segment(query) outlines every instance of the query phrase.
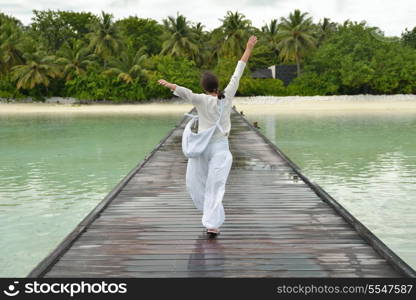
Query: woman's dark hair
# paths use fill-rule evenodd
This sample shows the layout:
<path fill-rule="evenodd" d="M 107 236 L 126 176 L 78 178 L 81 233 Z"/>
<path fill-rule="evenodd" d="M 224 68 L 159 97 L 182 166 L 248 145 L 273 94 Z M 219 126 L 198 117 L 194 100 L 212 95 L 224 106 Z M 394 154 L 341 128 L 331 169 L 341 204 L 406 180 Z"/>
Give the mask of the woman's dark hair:
<path fill-rule="evenodd" d="M 218 87 L 219 85 L 217 77 L 212 73 L 208 71 L 206 71 L 202 74 L 200 83 L 204 90 L 210 93 L 214 92 L 217 93 L 219 99 L 225 98 L 225 96 L 223 92 L 218 90 Z"/>

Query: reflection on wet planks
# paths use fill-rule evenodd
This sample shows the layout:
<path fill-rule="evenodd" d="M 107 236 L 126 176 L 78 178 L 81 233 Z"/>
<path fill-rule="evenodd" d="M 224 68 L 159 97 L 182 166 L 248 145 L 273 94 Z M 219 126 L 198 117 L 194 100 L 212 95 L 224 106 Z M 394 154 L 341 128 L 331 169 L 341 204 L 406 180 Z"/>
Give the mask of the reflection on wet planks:
<path fill-rule="evenodd" d="M 50 277 L 278 277 L 400 277 L 404 275 L 396 270 L 342 217 L 316 194 L 302 179 L 298 178 L 292 167 L 255 131 L 237 113 L 233 111 L 230 145 L 234 160 L 224 199 L 226 218 L 222 232 L 215 241 L 207 239 L 201 224 L 201 214 L 195 208 L 185 189 L 186 161 L 181 151 L 181 136 L 186 118 L 179 125 L 117 194 L 90 224 L 85 225 L 84 231 L 76 234 L 76 240 L 61 249 L 55 259 L 38 266 L 30 275 Z"/>

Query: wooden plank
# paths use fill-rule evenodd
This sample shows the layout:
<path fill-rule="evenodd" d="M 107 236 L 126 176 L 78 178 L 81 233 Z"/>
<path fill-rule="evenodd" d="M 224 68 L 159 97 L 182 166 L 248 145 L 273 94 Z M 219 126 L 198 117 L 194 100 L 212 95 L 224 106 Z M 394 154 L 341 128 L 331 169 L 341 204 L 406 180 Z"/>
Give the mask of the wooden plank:
<path fill-rule="evenodd" d="M 134 175 L 140 171 L 151 157 L 159 150 L 169 137 L 171 137 L 176 130 L 185 122 L 186 118 L 184 117 L 160 142 L 149 154 L 148 156 L 127 174 L 99 204 L 79 223 L 73 231 L 68 234 L 60 244 L 41 261 L 40 260 L 39 264 L 26 276 L 30 278 L 37 277 L 43 277 L 45 273 L 49 270 L 71 245 L 81 234 L 99 215 L 120 192 L 127 184 L 132 179 Z"/>
<path fill-rule="evenodd" d="M 80 224 L 61 244 L 30 273 L 29 277 L 266 277 L 391 277 L 413 276 L 410 268 L 386 246 L 368 239 L 369 235 L 332 200 L 328 200 L 321 190 L 311 183 L 283 153 L 235 111 L 233 111 L 230 147 L 233 154 L 233 163 L 223 201 L 226 213 L 226 219 L 220 235 L 214 240 L 207 239 L 201 223 L 201 212 L 196 210 L 185 188 L 186 160 L 181 151 L 181 136 L 187 118 L 183 119 L 161 142 L 144 161 L 127 176 Z M 293 175 L 297 175 L 300 180 L 293 180 Z M 389 253 L 387 257 L 380 252 Z"/>

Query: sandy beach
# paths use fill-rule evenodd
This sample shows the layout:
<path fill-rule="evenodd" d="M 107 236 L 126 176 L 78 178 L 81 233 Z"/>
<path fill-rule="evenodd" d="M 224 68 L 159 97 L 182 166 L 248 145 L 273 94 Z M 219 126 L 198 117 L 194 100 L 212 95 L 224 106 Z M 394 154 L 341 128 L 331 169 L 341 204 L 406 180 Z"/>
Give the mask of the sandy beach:
<path fill-rule="evenodd" d="M 246 113 L 252 113 L 273 114 L 280 113 L 284 114 L 301 113 L 325 113 L 329 114 L 346 113 L 416 113 L 416 95 L 397 95 L 387 96 L 360 95 L 356 96 L 326 96 L 304 97 L 237 97 L 232 100 L 238 111 Z M 188 112 L 192 107 L 190 103 L 174 100 L 171 102 L 159 102 L 140 104 L 69 104 L 43 103 L 0 103 L 0 115 L 23 114 L 39 114 L 58 113 L 71 114 L 75 113 L 84 114 L 176 114 Z"/>

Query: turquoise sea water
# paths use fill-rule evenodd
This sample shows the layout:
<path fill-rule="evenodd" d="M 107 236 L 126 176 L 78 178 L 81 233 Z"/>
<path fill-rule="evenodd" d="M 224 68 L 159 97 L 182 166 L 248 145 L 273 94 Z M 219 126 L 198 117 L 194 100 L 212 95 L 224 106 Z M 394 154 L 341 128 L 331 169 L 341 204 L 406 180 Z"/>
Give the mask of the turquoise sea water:
<path fill-rule="evenodd" d="M 321 186 L 410 265 L 416 269 L 416 114 L 383 113 L 354 115 L 350 113 L 332 115 L 315 113 L 311 114 L 286 114 L 264 115 L 247 113 L 249 121 L 258 121 L 262 132 L 285 152 L 303 171 L 311 179 Z"/>
<path fill-rule="evenodd" d="M 0 116 L 0 277 L 25 276 L 35 267 L 37 263 L 56 247 L 59 243 L 112 189 L 119 181 L 149 153 L 178 121 L 182 115 L 167 115 L 162 116 L 106 115 L 62 115 Z"/>

